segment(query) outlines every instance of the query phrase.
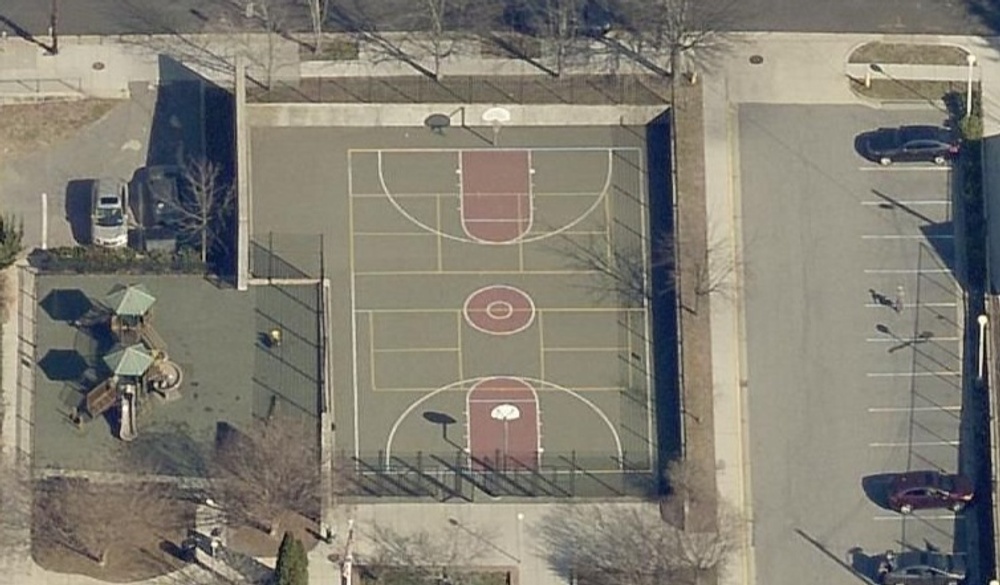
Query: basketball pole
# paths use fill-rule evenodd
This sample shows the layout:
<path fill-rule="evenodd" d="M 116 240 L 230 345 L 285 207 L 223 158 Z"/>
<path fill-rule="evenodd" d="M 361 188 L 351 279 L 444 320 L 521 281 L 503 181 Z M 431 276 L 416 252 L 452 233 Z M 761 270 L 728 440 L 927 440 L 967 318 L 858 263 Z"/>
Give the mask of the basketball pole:
<path fill-rule="evenodd" d="M 501 123 L 497 120 L 492 121 L 492 146 L 498 146 L 499 140 L 499 136 L 502 128 Z"/>

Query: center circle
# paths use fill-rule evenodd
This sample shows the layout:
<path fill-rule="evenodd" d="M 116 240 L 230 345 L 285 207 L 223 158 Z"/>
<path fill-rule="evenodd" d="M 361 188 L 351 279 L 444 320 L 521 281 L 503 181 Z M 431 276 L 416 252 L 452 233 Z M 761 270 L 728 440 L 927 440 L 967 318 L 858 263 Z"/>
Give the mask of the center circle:
<path fill-rule="evenodd" d="M 468 325 L 480 332 L 492 335 L 511 335 L 525 330 L 533 323 L 536 311 L 533 300 L 526 292 L 515 287 L 502 284 L 495 284 L 476 289 L 466 298 L 463 309 L 464 318 Z"/>
<path fill-rule="evenodd" d="M 510 302 L 504 301 L 492 301 L 487 305 L 486 310 L 487 315 L 494 319 L 509 319 L 514 313 L 514 307 Z"/>

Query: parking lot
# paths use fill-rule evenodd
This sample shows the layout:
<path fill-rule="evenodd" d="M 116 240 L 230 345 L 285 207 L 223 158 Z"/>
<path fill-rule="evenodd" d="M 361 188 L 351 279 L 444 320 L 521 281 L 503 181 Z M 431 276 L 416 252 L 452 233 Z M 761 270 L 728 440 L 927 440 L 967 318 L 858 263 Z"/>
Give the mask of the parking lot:
<path fill-rule="evenodd" d="M 883 167 L 862 159 L 855 150 L 855 136 L 870 129 L 905 124 L 942 124 L 945 114 L 932 109 L 880 110 L 861 107 L 742 105 L 738 113 L 740 192 L 746 283 L 745 309 L 746 357 L 755 565 L 759 583 L 790 583 L 805 577 L 818 582 L 849 582 L 853 571 L 865 574 L 872 566 L 864 560 L 887 550 L 921 549 L 965 550 L 964 514 L 935 509 L 903 516 L 886 508 L 886 485 L 892 473 L 927 469 L 954 473 L 961 468 L 962 368 L 962 291 L 953 274 L 956 261 L 949 168 L 916 163 Z"/>

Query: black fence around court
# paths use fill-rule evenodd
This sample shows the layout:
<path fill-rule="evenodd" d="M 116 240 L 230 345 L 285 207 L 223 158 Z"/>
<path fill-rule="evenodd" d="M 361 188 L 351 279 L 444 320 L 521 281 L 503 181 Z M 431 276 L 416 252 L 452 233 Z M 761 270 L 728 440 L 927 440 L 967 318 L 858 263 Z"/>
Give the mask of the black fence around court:
<path fill-rule="evenodd" d="M 337 456 L 338 493 L 344 498 L 394 498 L 407 500 L 466 501 L 471 502 L 504 496 L 538 499 L 594 498 L 647 498 L 655 495 L 658 483 L 657 473 L 650 469 L 648 456 L 637 460 L 624 456 L 620 459 L 606 456 L 574 452 L 558 453 L 545 452 L 540 465 L 523 464 L 510 457 L 498 456 L 486 459 L 471 459 L 468 453 L 458 450 L 453 453 L 423 452 L 388 455 L 384 452 L 356 456 L 343 452 Z"/>
<path fill-rule="evenodd" d="M 252 278 L 280 280 L 321 280 L 324 276 L 324 260 L 323 251 L 324 239 L 322 234 L 296 234 L 272 232 L 251 237 L 249 253 L 250 271 Z"/>
<path fill-rule="evenodd" d="M 610 105 L 661 105 L 669 102 L 669 77 L 631 74 L 627 75 L 568 75 L 557 77 L 546 75 L 506 76 L 450 76 L 439 79 L 422 76 L 305 78 L 295 84 L 277 83 L 268 88 L 248 87 L 247 101 L 259 103 L 372 103 L 383 104 L 416 103 Z"/>

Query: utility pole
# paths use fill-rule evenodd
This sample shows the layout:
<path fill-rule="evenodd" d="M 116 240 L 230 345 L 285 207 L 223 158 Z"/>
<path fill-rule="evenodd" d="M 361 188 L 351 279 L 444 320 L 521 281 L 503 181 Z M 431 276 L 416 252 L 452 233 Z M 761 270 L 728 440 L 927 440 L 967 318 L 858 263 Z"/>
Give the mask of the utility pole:
<path fill-rule="evenodd" d="M 59 4 L 58 0 L 51 0 L 49 31 L 49 35 L 51 38 L 51 45 L 49 48 L 49 52 L 52 56 L 58 54 L 58 33 L 57 29 Z"/>

